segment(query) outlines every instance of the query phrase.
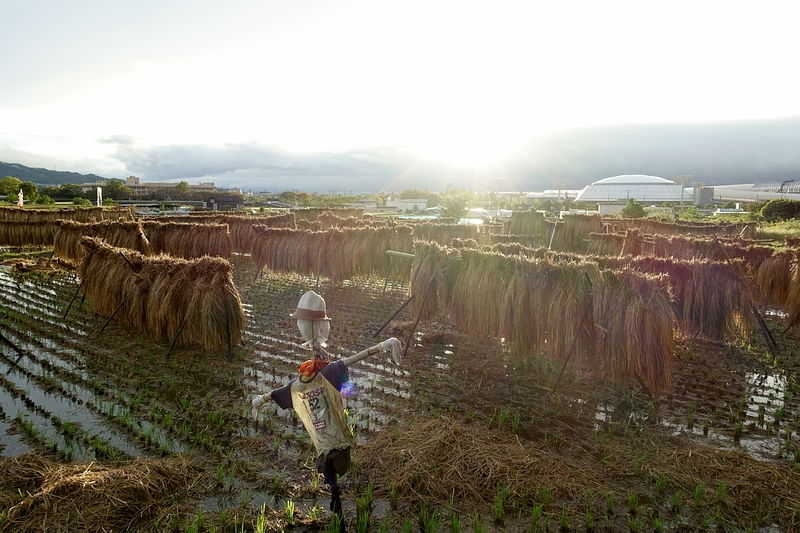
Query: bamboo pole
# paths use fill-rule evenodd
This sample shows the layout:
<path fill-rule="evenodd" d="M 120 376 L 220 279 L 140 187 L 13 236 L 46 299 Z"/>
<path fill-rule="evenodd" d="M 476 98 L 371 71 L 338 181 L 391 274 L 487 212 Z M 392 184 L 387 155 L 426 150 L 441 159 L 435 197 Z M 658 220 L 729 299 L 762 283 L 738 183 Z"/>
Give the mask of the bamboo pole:
<path fill-rule="evenodd" d="M 422 313 L 422 309 L 428 296 L 429 292 L 436 280 L 436 277 L 433 277 L 429 285 L 426 290 L 420 305 L 420 312 L 417 317 L 417 319 L 410 333 L 405 346 L 403 354 L 403 359 L 407 355 L 408 347 L 412 339 L 421 317 Z"/>
<path fill-rule="evenodd" d="M 24 355 L 24 352 L 11 341 L 7 338 L 4 335 L 0 334 L 0 340 L 1 340 L 10 346 L 13 350 L 19 354 L 18 358 L 13 362 L 5 374 L 9 374 L 12 369 L 15 368 Z"/>
<path fill-rule="evenodd" d="M 83 284 L 85 280 L 85 279 L 86 278 L 82 279 L 78 286 L 76 291 L 69 303 L 67 308 L 64 314 L 63 319 L 66 319 L 67 316 L 69 311 Z"/>
<path fill-rule="evenodd" d="M 130 295 L 131 294 L 127 294 L 115 309 L 101 328 L 98 333 L 98 335 L 103 332 L 103 331 L 107 325 L 108 325 L 115 315 L 122 307 L 125 303 Z"/>
<path fill-rule="evenodd" d="M 396 316 L 411 302 L 414 297 L 413 293 L 410 298 L 408 298 L 394 314 L 377 330 L 373 336 L 373 338 L 377 337 L 377 336 Z"/>
<path fill-rule="evenodd" d="M 179 337 L 187 322 L 188 318 L 188 312 L 184 319 L 175 336 L 168 352 L 167 353 L 166 358 L 168 359 L 171 355 Z"/>

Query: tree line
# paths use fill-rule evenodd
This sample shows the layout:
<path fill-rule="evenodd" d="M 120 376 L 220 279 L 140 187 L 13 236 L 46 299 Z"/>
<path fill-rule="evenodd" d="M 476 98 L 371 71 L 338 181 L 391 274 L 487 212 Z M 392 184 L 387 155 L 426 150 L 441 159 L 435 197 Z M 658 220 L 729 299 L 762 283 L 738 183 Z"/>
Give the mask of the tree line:
<path fill-rule="evenodd" d="M 96 198 L 96 187 L 85 192 L 79 184 L 67 183 L 56 185 L 48 185 L 40 187 L 30 181 L 23 181 L 13 176 L 6 176 L 0 180 L 0 195 L 5 195 L 8 201 L 17 202 L 17 194 L 21 190 L 26 201 L 38 204 L 52 204 L 58 201 L 67 201 L 77 205 L 93 205 Z M 142 199 L 161 201 L 168 200 L 194 200 L 203 201 L 208 193 L 194 192 L 186 181 L 182 181 L 174 187 L 155 191 L 147 194 L 146 198 L 136 195 L 122 180 L 112 179 L 105 182 L 102 188 L 103 197 L 106 204 L 119 200 Z"/>

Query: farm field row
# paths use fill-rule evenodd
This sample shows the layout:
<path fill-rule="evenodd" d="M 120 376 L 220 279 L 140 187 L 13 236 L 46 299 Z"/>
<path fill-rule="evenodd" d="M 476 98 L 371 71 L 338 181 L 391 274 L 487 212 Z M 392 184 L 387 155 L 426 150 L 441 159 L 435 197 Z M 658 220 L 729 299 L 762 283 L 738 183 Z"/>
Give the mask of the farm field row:
<path fill-rule="evenodd" d="M 155 521 L 140 524 L 143 528 L 185 530 L 200 522 L 231 532 L 242 519 L 253 525 L 265 503 L 271 529 L 286 526 L 286 507 L 295 505 L 298 527 L 317 532 L 328 524 L 327 494 L 313 468 L 313 448 L 297 417 L 272 405 L 254 422 L 250 417 L 251 396 L 282 385 L 296 375 L 298 365 L 308 357 L 290 315 L 301 294 L 312 287 L 325 297 L 331 322 L 330 353 L 339 358 L 393 336 L 410 343 L 406 359 L 398 368 L 387 354 L 372 357 L 350 369 L 355 392 L 345 403 L 359 443 L 352 472 L 345 480 L 345 513 L 355 526 L 366 494 L 371 494 L 369 529 L 405 530 L 407 520 L 420 524 L 422 509 L 437 509 L 441 531 L 449 527 L 455 514 L 470 529 L 476 521 L 500 531 L 528 531 L 534 517 L 579 531 L 588 530 L 588 515 L 599 528 L 615 529 L 640 525 L 642 530 L 714 523 L 757 527 L 776 524 L 788 532 L 798 498 L 779 504 L 756 489 L 750 497 L 735 483 L 737 468 L 776 470 L 793 481 L 793 466 L 800 460 L 795 403 L 797 357 L 791 332 L 780 340 L 784 349 L 780 360 L 768 360 L 755 337 L 733 346 L 693 340 L 680 340 L 673 391 L 661 398 L 651 399 L 635 384 L 614 387 L 568 371 L 556 392 L 550 391 L 561 366 L 542 356 L 510 354 L 498 340 L 477 340 L 454 330 L 444 319 L 415 326 L 407 308 L 375 335 L 408 297 L 406 286 L 365 277 L 335 285 L 326 280 L 264 272 L 257 277 L 248 257 L 233 256 L 234 276 L 248 319 L 243 345 L 234 347 L 232 358 L 198 349 L 174 349 L 144 336 L 95 313 L 90 300 L 81 298 L 74 275 L 21 277 L 0 271 L 0 332 L 25 354 L 21 355 L 5 343 L 0 354 L 0 454 L 11 459 L 32 451 L 58 463 L 114 462 L 188 455 L 202 467 L 200 482 L 177 493 Z M 444 434 L 419 432 L 438 419 L 442 428 L 455 424 L 475 438 L 475 454 L 492 453 L 479 446 L 484 434 L 502 444 L 507 437 L 564 461 L 561 469 L 547 476 L 531 471 L 523 485 L 507 480 L 508 496 L 493 484 L 473 501 L 447 502 L 448 478 L 436 475 L 436 463 L 421 469 L 416 479 L 402 479 L 402 468 L 415 445 L 447 444 Z M 697 457 L 720 459 L 733 452 L 737 466 L 726 479 L 724 468 L 693 472 L 692 479 L 665 458 L 693 451 Z M 579 492 L 567 482 L 577 468 L 594 476 Z M 394 472 L 380 469 L 387 456 L 397 462 Z M 430 452 L 430 460 L 446 460 L 445 451 Z M 466 458 L 454 453 L 449 459 L 457 466 Z M 728 516 L 740 508 L 738 519 Z"/>

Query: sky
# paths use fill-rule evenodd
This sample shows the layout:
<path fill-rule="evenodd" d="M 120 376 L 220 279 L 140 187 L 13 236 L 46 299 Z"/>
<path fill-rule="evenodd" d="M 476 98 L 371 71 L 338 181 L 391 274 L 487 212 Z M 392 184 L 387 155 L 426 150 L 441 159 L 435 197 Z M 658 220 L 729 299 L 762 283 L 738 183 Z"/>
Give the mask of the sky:
<path fill-rule="evenodd" d="M 800 117 L 800 73 L 796 70 L 795 9 L 790 2 L 645 1 L 438 1 L 140 0 L 135 2 L 28 0 L 24 2 L 0 0 L 0 15 L 5 22 L 0 57 L 0 161 L 121 178 L 135 174 L 145 181 L 208 181 L 255 190 L 364 191 L 456 187 L 484 189 L 506 179 L 520 186 L 603 178 L 600 168 L 577 170 L 588 137 L 602 138 L 606 128 L 641 127 L 653 133 L 655 126 L 687 125 L 719 135 L 720 125 L 771 125 L 783 117 Z M 564 148 L 565 131 L 584 141 L 554 155 L 553 146 Z M 601 167 L 604 173 L 647 173 L 611 164 Z M 677 173 L 692 174 L 694 169 L 673 160 Z M 545 172 L 536 169 L 557 158 L 563 163 Z"/>

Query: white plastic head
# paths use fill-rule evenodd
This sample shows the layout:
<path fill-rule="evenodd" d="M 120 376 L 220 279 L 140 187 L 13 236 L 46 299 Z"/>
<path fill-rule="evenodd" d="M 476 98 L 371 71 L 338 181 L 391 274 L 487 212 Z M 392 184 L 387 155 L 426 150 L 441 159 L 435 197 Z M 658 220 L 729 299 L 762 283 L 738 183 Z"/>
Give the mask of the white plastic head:
<path fill-rule="evenodd" d="M 311 345 L 315 339 L 319 342 L 320 346 L 325 347 L 330 330 L 330 324 L 329 320 L 318 320 L 298 319 L 297 324 L 301 334 L 302 338 L 306 341 L 305 345 Z"/>
<path fill-rule="evenodd" d="M 330 329 L 330 320 L 326 314 L 326 305 L 324 299 L 318 294 L 313 291 L 309 291 L 302 295 L 295 312 L 289 316 L 297 320 L 298 327 L 306 345 L 310 345 L 313 341 L 317 341 L 324 347 L 328 338 Z"/>

